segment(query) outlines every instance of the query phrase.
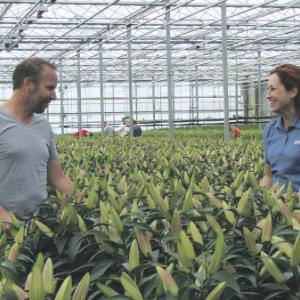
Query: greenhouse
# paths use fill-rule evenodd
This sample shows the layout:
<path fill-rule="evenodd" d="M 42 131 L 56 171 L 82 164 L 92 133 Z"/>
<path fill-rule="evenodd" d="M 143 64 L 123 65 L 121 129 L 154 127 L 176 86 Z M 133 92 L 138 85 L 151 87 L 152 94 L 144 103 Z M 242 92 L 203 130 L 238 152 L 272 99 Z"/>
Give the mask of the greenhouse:
<path fill-rule="evenodd" d="M 300 1 L 279 0 L 1 0 L 0 8 L 0 300 L 85 300 L 120 299 L 145 300 L 200 299 L 215 300 L 300 299 L 300 51 Z"/>

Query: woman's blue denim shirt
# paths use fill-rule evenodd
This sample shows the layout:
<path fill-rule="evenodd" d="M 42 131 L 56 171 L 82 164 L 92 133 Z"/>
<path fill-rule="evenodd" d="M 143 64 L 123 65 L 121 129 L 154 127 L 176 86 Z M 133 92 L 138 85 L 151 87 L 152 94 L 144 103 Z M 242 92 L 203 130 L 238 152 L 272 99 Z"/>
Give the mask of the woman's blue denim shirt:
<path fill-rule="evenodd" d="M 299 192 L 300 184 L 300 117 L 286 130 L 283 126 L 282 116 L 280 116 L 269 122 L 266 126 L 264 134 L 264 142 L 265 162 L 271 166 L 272 178 L 272 184 L 283 184 L 287 186 L 289 181 L 292 183 L 294 191 Z"/>

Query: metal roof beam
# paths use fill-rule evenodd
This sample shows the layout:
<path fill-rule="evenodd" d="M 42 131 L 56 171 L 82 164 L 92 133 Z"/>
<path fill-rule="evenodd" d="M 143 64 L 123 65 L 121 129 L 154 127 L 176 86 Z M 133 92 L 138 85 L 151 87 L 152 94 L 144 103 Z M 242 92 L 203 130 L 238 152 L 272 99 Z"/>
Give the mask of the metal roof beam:
<path fill-rule="evenodd" d="M 93 0 L 91 4 L 90 0 L 85 1 L 81 0 L 78 1 L 74 0 L 57 0 L 55 5 L 91 5 L 103 5 L 105 6 L 109 4 L 109 1 L 101 1 Z M 6 4 L 32 4 L 36 3 L 36 0 L 1 0 L 1 3 Z M 116 5 L 121 6 L 141 6 L 143 7 L 148 4 L 143 1 L 137 1 L 133 2 L 129 1 L 121 1 Z M 226 3 L 226 6 L 231 8 L 250 7 L 257 6 L 253 4 Z M 283 4 L 266 4 L 262 3 L 262 7 L 266 8 L 270 7 L 283 9 L 286 6 Z M 193 3 L 189 4 L 189 7 L 207 7 L 207 1 L 203 1 L 202 3 Z M 300 4 L 295 1 L 295 2 L 291 8 L 300 8 Z M 161 2 L 153 5 L 159 7 L 163 7 L 166 5 Z M 213 6 L 219 7 L 222 5 L 218 3 Z"/>

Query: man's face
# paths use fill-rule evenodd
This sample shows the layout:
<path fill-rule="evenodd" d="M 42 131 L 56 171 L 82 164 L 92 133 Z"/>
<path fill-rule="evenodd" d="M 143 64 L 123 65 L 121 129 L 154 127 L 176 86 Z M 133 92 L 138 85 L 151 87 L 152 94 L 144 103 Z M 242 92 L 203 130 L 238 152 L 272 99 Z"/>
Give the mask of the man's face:
<path fill-rule="evenodd" d="M 56 99 L 56 94 L 55 90 L 57 85 L 57 76 L 56 71 L 48 66 L 44 66 L 41 75 L 40 81 L 36 86 L 33 82 L 29 95 L 29 101 L 30 109 L 35 113 L 43 113 L 46 108 L 47 108 L 51 101 Z"/>

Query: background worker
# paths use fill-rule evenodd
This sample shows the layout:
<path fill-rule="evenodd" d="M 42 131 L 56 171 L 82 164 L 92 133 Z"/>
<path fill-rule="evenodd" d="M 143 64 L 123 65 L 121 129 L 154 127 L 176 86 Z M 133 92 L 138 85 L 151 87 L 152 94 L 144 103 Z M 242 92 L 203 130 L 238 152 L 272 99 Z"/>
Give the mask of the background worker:
<path fill-rule="evenodd" d="M 13 93 L 10 99 L 0 107 L 0 219 L 5 222 L 11 222 L 11 217 L 10 213 L 14 213 L 19 219 L 24 220 L 30 217 L 37 208 L 47 197 L 47 184 L 55 188 L 61 193 L 68 193 L 72 191 L 73 187 L 73 183 L 70 179 L 63 171 L 59 161 L 53 132 L 50 125 L 46 119 L 40 115 L 56 97 L 57 76 L 55 65 L 47 61 L 40 58 L 30 58 L 23 61 L 17 65 L 13 73 L 12 79 L 13 83 Z"/>
<path fill-rule="evenodd" d="M 114 128 L 105 121 L 104 124 L 105 128 L 104 126 L 104 135 L 109 137 L 114 135 Z"/>
<path fill-rule="evenodd" d="M 134 119 L 133 124 L 131 128 L 132 132 L 132 136 L 134 137 L 138 137 L 142 135 L 142 128 L 138 125 L 136 121 Z"/>
<path fill-rule="evenodd" d="M 85 136 L 86 137 L 91 135 L 91 134 L 88 130 L 84 129 L 82 129 L 81 132 L 81 136 Z M 78 138 L 80 136 L 80 132 L 78 131 L 74 133 L 73 136 Z"/>
<path fill-rule="evenodd" d="M 265 128 L 263 141 L 264 141 L 265 162 L 264 169 L 264 176 L 260 183 L 261 186 L 270 187 L 277 184 L 286 186 L 291 181 L 294 191 L 299 192 L 300 184 L 300 68 L 292 64 L 285 64 L 276 67 L 271 70 L 268 82 L 267 97 L 270 103 L 271 112 L 279 115 L 269 122 Z"/>
<path fill-rule="evenodd" d="M 119 127 L 119 135 L 122 137 L 128 136 L 130 131 L 130 128 L 128 123 L 129 119 L 128 117 L 123 117 L 121 123 Z"/>
<path fill-rule="evenodd" d="M 231 136 L 236 139 L 237 138 L 241 136 L 242 134 L 242 133 L 241 129 L 236 126 L 235 126 L 231 124 L 230 125 Z"/>

